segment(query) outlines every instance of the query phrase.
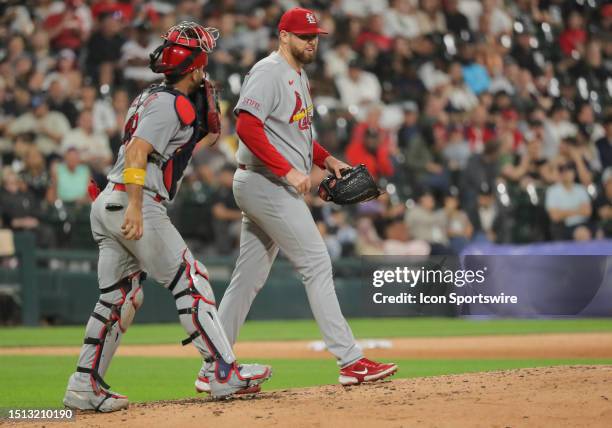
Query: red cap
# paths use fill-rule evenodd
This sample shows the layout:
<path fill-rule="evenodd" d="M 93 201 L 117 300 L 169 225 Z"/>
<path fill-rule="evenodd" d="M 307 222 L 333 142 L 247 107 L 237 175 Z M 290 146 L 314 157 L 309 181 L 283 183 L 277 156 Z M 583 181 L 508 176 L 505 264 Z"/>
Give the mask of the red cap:
<path fill-rule="evenodd" d="M 279 23 L 278 28 L 279 31 L 285 31 L 297 34 L 327 34 L 327 32 L 320 28 L 318 21 L 313 11 L 303 8 L 294 8 L 285 12 L 282 16 Z"/>

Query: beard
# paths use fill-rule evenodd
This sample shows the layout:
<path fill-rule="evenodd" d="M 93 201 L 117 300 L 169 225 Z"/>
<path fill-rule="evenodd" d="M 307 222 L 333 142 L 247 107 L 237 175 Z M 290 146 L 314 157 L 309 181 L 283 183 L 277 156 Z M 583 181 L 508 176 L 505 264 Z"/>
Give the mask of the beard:
<path fill-rule="evenodd" d="M 316 56 L 317 46 L 315 45 L 312 51 L 307 51 L 306 48 L 302 49 L 301 50 L 294 46 L 291 46 L 291 53 L 293 57 L 303 64 L 310 64 L 315 60 Z"/>

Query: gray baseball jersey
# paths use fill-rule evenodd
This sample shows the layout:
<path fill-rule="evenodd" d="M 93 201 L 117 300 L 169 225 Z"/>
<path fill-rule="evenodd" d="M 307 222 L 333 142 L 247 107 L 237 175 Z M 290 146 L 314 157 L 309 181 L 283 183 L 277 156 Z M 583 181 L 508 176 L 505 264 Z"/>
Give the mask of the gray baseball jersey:
<path fill-rule="evenodd" d="M 274 52 L 254 65 L 250 72 L 246 77 L 240 92 L 240 97 L 234 110 L 236 114 L 241 110 L 249 112 L 264 123 L 264 131 L 269 141 L 292 166 L 304 173 L 309 173 L 312 167 L 313 151 L 312 119 L 314 114 L 308 78 L 304 70 L 299 73 L 294 70 L 278 52 Z M 237 156 L 238 162 L 250 166 L 260 166 L 264 165 L 248 148 L 243 142 L 239 141 Z"/>
<path fill-rule="evenodd" d="M 189 141 L 193 133 L 193 127 L 189 125 L 183 127 L 174 108 L 175 95 L 163 91 L 151 93 L 145 91 L 139 96 L 135 98 L 128 111 L 124 132 L 129 138 L 133 136 L 143 139 L 152 145 L 162 161 L 166 161 L 176 149 Z M 163 173 L 159 166 L 148 162 L 144 189 L 168 199 L 168 192 L 164 184 Z M 123 183 L 123 172 L 125 164 L 125 145 L 122 145 L 119 150 L 117 160 L 107 177 L 109 181 L 116 183 Z"/>

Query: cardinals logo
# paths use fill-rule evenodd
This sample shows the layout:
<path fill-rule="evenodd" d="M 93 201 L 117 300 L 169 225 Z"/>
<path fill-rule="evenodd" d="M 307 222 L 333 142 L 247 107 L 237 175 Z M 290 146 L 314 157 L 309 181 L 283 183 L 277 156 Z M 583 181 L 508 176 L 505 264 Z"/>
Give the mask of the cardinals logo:
<path fill-rule="evenodd" d="M 290 124 L 298 121 L 298 128 L 301 130 L 308 130 L 311 123 L 311 116 L 313 109 L 312 105 L 303 108 L 303 105 L 300 94 L 295 90 L 296 104 L 292 114 L 289 121 Z"/>

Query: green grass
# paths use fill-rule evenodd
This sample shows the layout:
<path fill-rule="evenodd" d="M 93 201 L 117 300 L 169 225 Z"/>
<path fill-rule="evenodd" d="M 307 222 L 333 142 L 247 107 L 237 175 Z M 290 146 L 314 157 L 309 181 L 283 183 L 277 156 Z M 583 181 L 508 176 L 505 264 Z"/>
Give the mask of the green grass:
<path fill-rule="evenodd" d="M 375 319 L 354 319 L 349 321 L 357 338 L 429 337 L 438 337 L 513 334 L 558 333 L 589 332 L 612 332 L 612 319 L 558 319 L 536 320 L 471 320 L 448 318 L 379 318 Z M 0 347 L 21 346 L 62 346 L 79 345 L 83 339 L 84 326 L 29 328 L 24 327 L 8 328 L 0 328 Z M 257 321 L 247 322 L 243 328 L 239 340 L 244 341 L 277 340 L 320 340 L 320 333 L 316 324 L 311 320 L 295 320 L 293 321 Z M 134 324 L 122 342 L 127 345 L 132 344 L 166 344 L 179 343 L 185 334 L 179 324 Z"/>
<path fill-rule="evenodd" d="M 0 356 L 0 407 L 60 407 L 67 379 L 74 368 L 77 357 L 29 356 Z M 192 383 L 200 365 L 200 359 L 120 357 L 115 359 L 106 379 L 116 391 L 127 394 L 133 402 L 187 398 L 196 396 Z M 399 360 L 400 370 L 396 377 L 416 377 L 530 367 L 572 364 L 612 364 L 612 359 L 533 359 L 503 360 Z M 274 367 L 274 376 L 266 385 L 264 390 L 283 389 L 291 387 L 302 387 L 336 383 L 339 370 L 331 359 L 319 360 L 291 360 L 277 359 L 266 361 Z"/>

